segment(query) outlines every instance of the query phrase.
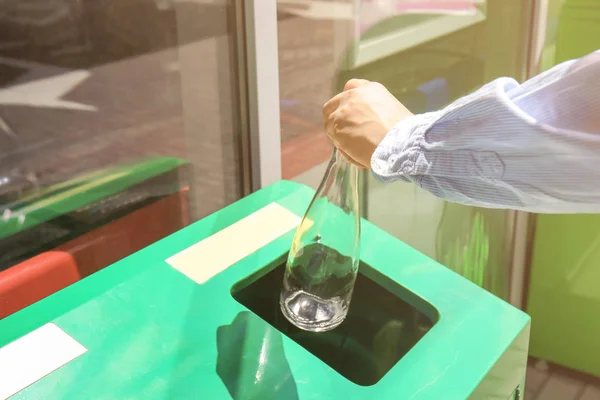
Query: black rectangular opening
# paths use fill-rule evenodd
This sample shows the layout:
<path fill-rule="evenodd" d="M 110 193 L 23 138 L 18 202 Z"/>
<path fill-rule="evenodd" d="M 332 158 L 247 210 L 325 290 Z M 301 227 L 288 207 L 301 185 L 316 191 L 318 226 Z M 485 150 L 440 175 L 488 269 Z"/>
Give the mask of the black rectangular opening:
<path fill-rule="evenodd" d="M 359 385 L 368 386 L 375 384 L 430 330 L 437 320 L 435 308 L 415 296 L 414 304 L 422 303 L 427 314 L 418 309 L 398 295 L 391 292 L 389 288 L 394 287 L 403 290 L 405 295 L 412 295 L 410 292 L 365 264 L 361 262 L 352 300 L 347 318 L 339 327 L 331 331 L 317 333 L 300 330 L 287 321 L 280 310 L 279 299 L 285 268 L 286 257 L 282 257 L 272 265 L 261 270 L 238 283 L 232 288 L 232 295 L 236 300 L 352 382 Z M 376 276 L 376 281 L 368 276 Z"/>

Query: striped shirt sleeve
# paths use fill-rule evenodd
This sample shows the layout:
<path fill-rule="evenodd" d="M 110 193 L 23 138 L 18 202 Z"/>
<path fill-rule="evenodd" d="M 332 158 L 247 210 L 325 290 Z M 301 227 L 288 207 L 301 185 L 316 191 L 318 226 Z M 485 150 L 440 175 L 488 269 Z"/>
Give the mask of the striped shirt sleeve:
<path fill-rule="evenodd" d="M 453 202 L 490 208 L 513 209 L 543 213 L 569 213 L 600 212 L 600 50 L 580 59 L 565 62 L 521 84 L 510 78 L 500 78 L 487 84 L 475 92 L 456 101 L 440 111 L 416 115 L 400 122 L 391 130 L 378 147 L 372 157 L 372 173 L 379 181 L 388 182 L 400 180 L 414 183 L 438 197 Z"/>

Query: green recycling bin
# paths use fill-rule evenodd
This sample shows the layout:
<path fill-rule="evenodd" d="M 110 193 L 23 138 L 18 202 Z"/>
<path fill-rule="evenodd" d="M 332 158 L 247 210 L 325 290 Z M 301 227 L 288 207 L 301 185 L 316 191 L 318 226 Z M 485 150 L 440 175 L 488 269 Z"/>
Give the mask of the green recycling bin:
<path fill-rule="evenodd" d="M 5 319 L 0 324 L 0 398 L 29 399 L 367 399 L 519 399 L 524 391 L 530 320 L 528 316 L 364 220 L 362 224 L 361 264 L 348 317 L 336 330 L 323 333 L 304 332 L 290 325 L 280 312 L 278 302 L 286 256 L 299 221 L 314 194 L 310 188 L 283 181 L 255 193 L 222 210 Z"/>

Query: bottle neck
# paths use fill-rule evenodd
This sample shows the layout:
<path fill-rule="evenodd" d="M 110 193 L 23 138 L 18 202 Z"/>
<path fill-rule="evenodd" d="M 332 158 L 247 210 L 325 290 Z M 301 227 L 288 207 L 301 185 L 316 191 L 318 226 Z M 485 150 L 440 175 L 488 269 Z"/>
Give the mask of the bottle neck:
<path fill-rule="evenodd" d="M 337 148 L 334 148 L 332 155 L 332 162 L 336 164 L 339 168 L 343 168 L 354 167 L 354 165 L 349 161 L 345 155 L 340 152 Z"/>
<path fill-rule="evenodd" d="M 338 197 L 337 202 L 345 203 L 349 201 L 353 202 L 357 201 L 358 189 L 358 168 L 347 159 L 345 155 L 336 148 L 333 151 L 330 163 L 326 173 L 325 178 L 320 187 L 319 192 L 332 195 L 332 188 Z"/>

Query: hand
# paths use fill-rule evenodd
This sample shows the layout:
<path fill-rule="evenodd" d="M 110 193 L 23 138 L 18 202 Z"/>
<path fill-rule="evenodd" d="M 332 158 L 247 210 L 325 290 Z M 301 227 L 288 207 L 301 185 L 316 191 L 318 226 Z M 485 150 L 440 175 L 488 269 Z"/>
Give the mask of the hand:
<path fill-rule="evenodd" d="M 323 109 L 323 115 L 326 133 L 330 138 L 335 146 L 347 157 L 349 161 L 361 168 L 369 168 L 372 155 L 379 144 L 396 123 L 412 115 L 383 85 L 365 80 L 354 79 L 346 83 L 343 92 L 334 97 L 326 103 Z"/>

